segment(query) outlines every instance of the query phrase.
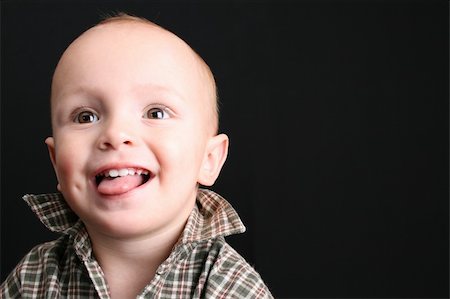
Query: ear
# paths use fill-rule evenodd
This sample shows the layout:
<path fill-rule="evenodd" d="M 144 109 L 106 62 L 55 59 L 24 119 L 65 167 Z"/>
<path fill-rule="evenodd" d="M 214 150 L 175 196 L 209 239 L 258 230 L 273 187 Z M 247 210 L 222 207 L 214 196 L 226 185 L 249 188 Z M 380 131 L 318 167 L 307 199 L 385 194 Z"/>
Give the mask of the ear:
<path fill-rule="evenodd" d="M 55 166 L 55 147 L 54 138 L 52 137 L 48 137 L 45 139 L 45 143 L 47 146 L 50 159 L 53 165 L 54 168 Z"/>
<path fill-rule="evenodd" d="M 228 151 L 229 140 L 227 135 L 223 134 L 220 134 L 215 136 L 211 137 L 207 144 L 198 179 L 198 183 L 205 186 L 209 186 L 213 185 L 218 176 L 225 161 L 227 157 Z"/>
<path fill-rule="evenodd" d="M 54 138 L 52 137 L 47 137 L 45 141 L 46 144 L 48 149 L 49 156 L 53 166 L 57 178 L 58 180 L 58 175 L 56 166 L 55 149 L 55 145 Z M 61 191 L 59 180 L 58 181 L 57 189 L 60 191 Z"/>

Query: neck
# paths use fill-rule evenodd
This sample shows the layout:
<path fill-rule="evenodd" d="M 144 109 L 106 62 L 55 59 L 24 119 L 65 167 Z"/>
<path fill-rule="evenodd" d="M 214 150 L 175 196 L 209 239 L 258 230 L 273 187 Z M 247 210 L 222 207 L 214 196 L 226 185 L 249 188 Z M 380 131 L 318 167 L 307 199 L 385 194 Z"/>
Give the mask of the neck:
<path fill-rule="evenodd" d="M 159 265 L 163 263 L 168 257 L 179 238 L 185 226 L 185 222 L 162 231 L 151 235 L 131 238 L 116 238 L 87 228 L 92 242 L 93 251 L 96 258 L 105 275 L 111 294 L 111 298 L 135 298 L 139 293 L 153 278 Z"/>
<path fill-rule="evenodd" d="M 169 255 L 173 247 L 177 241 L 182 231 L 176 231 L 169 234 L 154 236 L 146 238 L 128 239 L 117 239 L 106 236 L 100 236 L 90 233 L 91 239 L 92 239 L 93 251 L 99 263 L 102 267 L 107 266 L 109 262 L 118 263 L 122 262 L 131 266 L 135 263 L 143 266 L 149 263 L 154 263 L 161 264 Z"/>

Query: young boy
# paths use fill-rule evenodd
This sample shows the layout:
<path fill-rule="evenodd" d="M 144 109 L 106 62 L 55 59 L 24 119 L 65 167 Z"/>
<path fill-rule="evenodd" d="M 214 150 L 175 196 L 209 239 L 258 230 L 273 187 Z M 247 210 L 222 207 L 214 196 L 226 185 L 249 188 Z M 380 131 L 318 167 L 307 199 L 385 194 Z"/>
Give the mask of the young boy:
<path fill-rule="evenodd" d="M 68 47 L 57 65 L 52 82 L 51 103 L 53 136 L 45 139 L 58 181 L 59 194 L 28 195 L 24 198 L 41 220 L 51 230 L 63 234 L 58 240 L 37 246 L 29 252 L 0 287 L 3 298 L 34 297 L 57 298 L 61 297 L 130 298 L 273 298 L 256 271 L 224 241 L 224 236 L 243 232 L 245 228 L 234 210 L 222 197 L 207 189 L 199 189 L 199 185 L 211 186 L 215 181 L 227 156 L 228 136 L 218 133 L 218 118 L 214 78 L 205 62 L 180 38 L 147 20 L 120 14 L 106 20 L 85 32 Z"/>

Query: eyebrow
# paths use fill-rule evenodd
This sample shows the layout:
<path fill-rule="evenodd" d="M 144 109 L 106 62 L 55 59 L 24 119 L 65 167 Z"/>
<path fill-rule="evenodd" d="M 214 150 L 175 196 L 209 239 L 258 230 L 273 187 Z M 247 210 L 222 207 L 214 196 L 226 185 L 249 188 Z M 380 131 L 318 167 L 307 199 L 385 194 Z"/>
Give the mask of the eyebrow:
<path fill-rule="evenodd" d="M 150 90 L 153 92 L 155 92 L 163 94 L 173 95 L 177 98 L 181 100 L 184 100 L 185 98 L 182 94 L 177 91 L 176 89 L 167 87 L 162 85 L 149 83 L 150 84 L 144 84 L 138 85 L 133 88 L 133 91 L 145 91 Z"/>

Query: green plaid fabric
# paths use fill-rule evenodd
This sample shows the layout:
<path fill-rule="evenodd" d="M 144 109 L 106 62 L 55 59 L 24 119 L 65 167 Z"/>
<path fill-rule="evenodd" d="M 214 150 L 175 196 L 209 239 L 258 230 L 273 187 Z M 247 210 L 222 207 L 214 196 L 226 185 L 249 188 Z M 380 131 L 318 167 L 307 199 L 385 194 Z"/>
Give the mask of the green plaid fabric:
<path fill-rule="evenodd" d="M 273 298 L 260 276 L 225 240 L 225 236 L 244 232 L 245 228 L 235 211 L 225 199 L 210 190 L 200 189 L 197 198 L 197 203 L 189 218 L 184 231 L 169 257 L 158 268 L 155 276 L 137 298 Z M 1 286 L 1 298 L 110 298 L 107 285 L 102 270 L 93 255 L 89 236 L 83 224 L 67 205 L 60 193 L 40 195 L 25 195 L 24 199 L 47 227 L 52 231 L 62 233 L 61 237 L 54 241 L 38 245 L 29 252 L 10 274 Z"/>

